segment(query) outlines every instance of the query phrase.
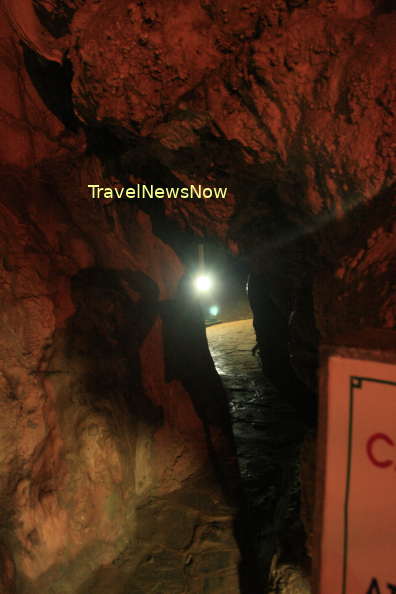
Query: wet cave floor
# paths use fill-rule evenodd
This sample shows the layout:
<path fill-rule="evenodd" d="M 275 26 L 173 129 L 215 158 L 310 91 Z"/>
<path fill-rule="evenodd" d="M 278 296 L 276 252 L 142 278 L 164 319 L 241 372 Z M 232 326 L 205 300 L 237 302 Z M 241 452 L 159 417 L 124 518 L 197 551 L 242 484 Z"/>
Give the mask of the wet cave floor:
<path fill-rule="evenodd" d="M 291 405 L 281 399 L 274 387 L 263 376 L 258 355 L 253 355 L 252 350 L 255 344 L 255 335 L 251 319 L 217 324 L 207 327 L 207 337 L 211 354 L 228 396 L 234 436 L 242 482 L 245 509 L 243 522 L 251 554 L 256 560 L 258 573 L 262 575 L 265 585 L 266 575 L 270 575 L 267 593 L 304 594 L 310 592 L 308 579 L 305 575 L 307 570 L 307 561 L 304 548 L 304 533 L 299 511 L 299 454 L 304 432 L 304 428 Z"/>

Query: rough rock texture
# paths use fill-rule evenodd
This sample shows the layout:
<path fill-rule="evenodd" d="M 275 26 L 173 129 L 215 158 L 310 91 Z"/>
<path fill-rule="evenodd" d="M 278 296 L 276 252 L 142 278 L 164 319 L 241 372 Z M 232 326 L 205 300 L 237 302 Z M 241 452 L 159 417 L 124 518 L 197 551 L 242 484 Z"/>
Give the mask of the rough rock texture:
<path fill-rule="evenodd" d="M 149 216 L 128 204 L 108 206 L 92 202 L 83 190 L 91 179 L 102 181 L 103 169 L 97 157 L 85 155 L 84 135 L 68 133 L 41 102 L 23 66 L 21 49 L 2 19 L 2 79 L 8 83 L 2 96 L 3 165 L 1 169 L 0 268 L 1 313 L 0 352 L 1 460 L 0 464 L 1 538 L 0 582 L 2 594 L 23 593 L 85 594 L 89 592 L 237 592 L 239 552 L 233 535 L 235 510 L 232 506 L 232 485 L 227 487 L 227 464 L 234 473 L 223 391 L 215 374 L 194 303 L 184 300 L 181 310 L 178 288 L 185 272 L 174 251 L 153 234 Z M 182 335 L 188 348 L 183 350 Z"/>
<path fill-rule="evenodd" d="M 2 585 L 5 594 L 116 592 L 238 592 L 237 549 L 232 533 L 232 513 L 220 488 L 219 474 L 230 451 L 223 400 L 192 305 L 178 316 L 183 268 L 160 223 L 167 218 L 189 233 L 211 234 L 250 257 L 254 274 L 269 279 L 267 296 L 283 317 L 293 313 L 293 367 L 301 382 L 315 386 L 310 354 L 318 339 L 365 326 L 394 327 L 396 304 L 390 278 L 396 260 L 394 246 L 396 19 L 393 3 L 386 0 L 147 1 L 35 0 L 34 7 L 42 23 L 21 16 L 20 2 L 4 2 L 8 16 L 1 19 L 0 73 L 1 197 L 1 459 L 0 472 Z M 162 185 L 202 184 L 229 186 L 228 200 L 168 200 L 155 205 L 89 200 L 86 184 L 128 184 L 140 181 Z M 306 341 L 306 320 L 316 323 Z"/>
<path fill-rule="evenodd" d="M 233 197 L 221 204 L 210 200 L 198 205 L 183 201 L 165 201 L 164 211 L 182 224 L 201 231 L 209 229 L 226 240 L 235 241 L 253 257 L 257 269 L 276 277 L 279 258 L 290 262 L 300 235 L 309 233 L 304 254 L 296 268 L 299 278 L 303 269 L 311 294 L 313 282 L 318 327 L 322 336 L 344 331 L 346 326 L 393 326 L 395 303 L 388 275 L 394 257 L 393 200 L 394 194 L 396 139 L 395 135 L 396 15 L 389 3 L 366 0 L 322 0 L 302 2 L 229 2 L 147 3 L 107 2 L 105 11 L 100 3 L 87 0 L 71 21 L 69 46 L 74 75 L 72 84 L 74 108 L 84 122 L 107 124 L 126 143 L 120 166 L 126 176 L 142 175 L 158 163 L 157 182 L 227 184 Z M 279 276 L 292 277 L 287 266 Z"/>

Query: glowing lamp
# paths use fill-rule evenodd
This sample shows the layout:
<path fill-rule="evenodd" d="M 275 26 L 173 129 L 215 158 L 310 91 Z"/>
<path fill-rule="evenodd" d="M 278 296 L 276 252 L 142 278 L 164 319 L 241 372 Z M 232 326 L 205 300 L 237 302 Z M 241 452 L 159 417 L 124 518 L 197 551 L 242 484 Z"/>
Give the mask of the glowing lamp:
<path fill-rule="evenodd" d="M 208 292 L 212 287 L 213 286 L 213 282 L 211 278 L 209 276 L 205 275 L 201 275 L 197 277 L 196 277 L 194 281 L 194 286 L 197 291 L 197 292 L 204 293 Z"/>

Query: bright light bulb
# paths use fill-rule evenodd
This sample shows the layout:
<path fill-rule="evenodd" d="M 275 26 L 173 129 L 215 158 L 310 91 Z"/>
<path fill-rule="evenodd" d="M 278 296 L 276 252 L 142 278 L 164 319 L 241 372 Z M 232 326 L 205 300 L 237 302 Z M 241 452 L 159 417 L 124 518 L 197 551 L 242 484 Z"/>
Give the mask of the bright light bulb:
<path fill-rule="evenodd" d="M 213 285 L 213 281 L 212 280 L 209 276 L 205 275 L 201 275 L 197 277 L 196 277 L 194 281 L 194 285 L 196 290 L 199 292 L 207 292 L 211 289 Z"/>
<path fill-rule="evenodd" d="M 209 314 L 214 317 L 218 315 L 219 311 L 219 307 L 216 305 L 212 305 L 209 309 Z"/>

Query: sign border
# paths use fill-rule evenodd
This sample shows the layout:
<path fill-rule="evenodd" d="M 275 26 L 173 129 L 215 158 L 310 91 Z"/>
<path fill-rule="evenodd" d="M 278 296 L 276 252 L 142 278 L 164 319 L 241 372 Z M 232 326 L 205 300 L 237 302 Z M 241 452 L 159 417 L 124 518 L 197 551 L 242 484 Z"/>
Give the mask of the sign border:
<path fill-rule="evenodd" d="M 310 526 L 309 538 L 311 553 L 311 585 L 313 594 L 320 594 L 321 572 L 323 557 L 323 537 L 325 481 L 327 470 L 328 428 L 328 388 L 329 362 L 332 357 L 352 359 L 395 365 L 396 361 L 396 329 L 368 327 L 364 329 L 355 330 L 351 328 L 347 333 L 339 334 L 330 333 L 319 346 L 318 400 L 319 404 L 317 431 L 315 433 L 316 438 L 315 455 L 314 502 L 312 520 L 312 526 Z"/>
<path fill-rule="evenodd" d="M 348 523 L 349 515 L 349 502 L 352 467 L 353 424 L 354 405 L 355 397 L 354 390 L 362 388 L 363 381 L 374 382 L 389 385 L 396 386 L 396 382 L 374 378 L 359 376 L 349 376 L 349 411 L 348 434 L 348 457 L 347 464 L 346 483 L 344 503 L 344 532 L 343 539 L 344 543 L 343 552 L 343 571 L 342 594 L 346 594 L 348 561 L 348 545 L 349 527 Z"/>

